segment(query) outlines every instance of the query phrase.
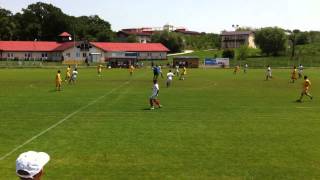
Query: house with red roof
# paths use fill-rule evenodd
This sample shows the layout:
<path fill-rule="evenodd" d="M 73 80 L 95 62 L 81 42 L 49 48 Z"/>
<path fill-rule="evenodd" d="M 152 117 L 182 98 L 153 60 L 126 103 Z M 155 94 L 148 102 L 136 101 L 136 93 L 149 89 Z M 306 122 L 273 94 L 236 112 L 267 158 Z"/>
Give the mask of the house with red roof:
<path fill-rule="evenodd" d="M 74 41 L 73 42 L 70 34 L 66 32 L 59 34 L 59 42 L 37 41 L 0 41 L 0 59 L 17 60 L 39 60 L 69 62 L 73 62 L 79 64 L 86 61 L 91 62 L 105 62 L 115 65 L 127 65 L 135 63 L 142 60 L 166 60 L 168 49 L 160 43 L 124 43 L 102 42 Z"/>

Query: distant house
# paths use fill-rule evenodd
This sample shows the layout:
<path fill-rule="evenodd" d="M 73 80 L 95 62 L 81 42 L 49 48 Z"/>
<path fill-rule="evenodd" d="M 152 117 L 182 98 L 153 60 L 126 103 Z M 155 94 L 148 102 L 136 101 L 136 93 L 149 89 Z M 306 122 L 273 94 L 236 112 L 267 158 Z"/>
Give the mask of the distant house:
<path fill-rule="evenodd" d="M 35 60 L 56 61 L 71 62 L 76 64 L 80 64 L 86 60 L 89 62 L 104 62 L 129 65 L 141 60 L 166 60 L 168 49 L 160 43 L 113 43 L 99 42 L 77 41 L 71 41 L 71 35 L 67 33 L 59 34 L 60 38 L 58 42 L 40 41 L 0 41 L 0 59 L 15 60 Z"/>
<path fill-rule="evenodd" d="M 180 28 L 173 31 L 179 33 L 186 35 L 191 35 L 192 36 L 204 34 L 205 33 L 201 33 L 196 31 L 190 31 L 184 28 Z"/>
<path fill-rule="evenodd" d="M 134 35 L 139 43 L 147 43 L 151 42 L 151 37 L 154 32 L 148 28 L 140 28 L 138 29 L 123 29 L 117 33 L 118 39 L 119 37 L 120 41 L 126 41 L 128 37 Z"/>
<path fill-rule="evenodd" d="M 223 31 L 220 36 L 221 40 L 221 47 L 222 49 L 233 48 L 238 48 L 243 45 L 247 45 L 247 46 L 252 48 L 256 48 L 255 42 L 254 41 L 255 33 L 252 31 L 233 31 L 227 32 L 229 31 Z"/>
<path fill-rule="evenodd" d="M 127 40 L 129 37 L 134 35 L 139 43 L 147 43 L 151 42 L 151 36 L 156 33 L 158 32 L 165 31 L 175 32 L 186 35 L 191 35 L 191 36 L 195 35 L 199 35 L 204 34 L 199 32 L 194 31 L 190 31 L 185 28 L 181 28 L 181 27 L 178 28 L 167 24 L 162 27 L 148 27 L 136 28 L 124 29 L 120 30 L 117 34 L 118 39 L 122 42 L 127 41 Z"/>

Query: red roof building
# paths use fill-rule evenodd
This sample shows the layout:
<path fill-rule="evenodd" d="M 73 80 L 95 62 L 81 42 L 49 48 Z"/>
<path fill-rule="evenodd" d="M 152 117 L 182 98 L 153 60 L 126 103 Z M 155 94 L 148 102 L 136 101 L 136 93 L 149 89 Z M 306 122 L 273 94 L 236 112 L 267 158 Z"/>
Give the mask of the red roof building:
<path fill-rule="evenodd" d="M 101 42 L 91 42 L 91 44 L 98 48 L 102 49 L 105 51 L 111 51 L 111 52 L 115 51 L 115 52 L 119 51 L 138 52 L 170 52 L 168 51 L 170 50 L 160 43 L 119 43 Z"/>
<path fill-rule="evenodd" d="M 68 32 L 64 32 L 60 34 L 59 37 L 71 37 L 71 36 Z"/>
<path fill-rule="evenodd" d="M 87 60 L 93 62 L 102 62 L 109 61 L 118 64 L 119 61 L 124 61 L 127 65 L 138 61 L 139 60 L 163 60 L 167 59 L 167 53 L 170 50 L 160 43 L 123 43 L 101 42 L 89 42 L 85 41 L 73 42 L 71 41 L 63 42 L 33 41 L 0 41 L 0 59 L 25 59 L 42 60 L 65 61 L 71 60 L 74 61 L 83 61 Z"/>

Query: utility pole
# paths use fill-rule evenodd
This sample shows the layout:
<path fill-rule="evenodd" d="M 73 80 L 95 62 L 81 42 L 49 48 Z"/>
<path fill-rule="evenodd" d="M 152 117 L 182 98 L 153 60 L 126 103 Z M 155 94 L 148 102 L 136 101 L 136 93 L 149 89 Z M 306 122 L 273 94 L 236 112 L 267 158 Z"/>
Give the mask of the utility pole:
<path fill-rule="evenodd" d="M 236 49 L 237 45 L 236 47 L 237 43 L 237 36 L 236 32 L 239 27 L 239 25 L 234 25 L 233 23 L 232 27 L 235 29 L 234 33 L 235 31 L 234 36 L 234 49 Z"/>

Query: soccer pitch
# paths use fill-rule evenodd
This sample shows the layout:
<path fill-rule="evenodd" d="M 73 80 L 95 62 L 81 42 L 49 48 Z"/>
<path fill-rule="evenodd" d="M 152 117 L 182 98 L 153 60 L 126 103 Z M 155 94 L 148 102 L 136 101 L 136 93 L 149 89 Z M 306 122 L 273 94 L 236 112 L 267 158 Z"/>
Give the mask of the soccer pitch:
<path fill-rule="evenodd" d="M 0 180 L 15 179 L 15 160 L 20 153 L 30 150 L 47 152 L 52 158 L 45 168 L 45 179 L 168 179 L 320 179 L 320 133 L 319 102 L 320 79 L 318 69 L 306 69 L 304 73 L 309 76 L 312 83 L 311 93 L 316 98 L 312 101 L 305 97 L 303 103 L 296 103 L 302 88 L 302 78 L 293 84 L 289 82 L 291 69 L 273 69 L 273 80 L 265 81 L 265 70 L 258 69 L 234 75 L 232 69 L 188 69 L 186 80 L 180 81 L 175 77 L 171 88 L 165 88 L 165 79 L 159 79 L 160 91 L 159 97 L 164 108 L 149 110 L 148 98 L 152 90 L 152 71 L 148 69 L 136 70 L 133 77 L 129 76 L 128 70 L 120 69 L 104 70 L 102 78 L 97 76 L 96 69 L 79 69 L 78 82 L 74 85 L 63 84 L 62 92 L 56 92 L 54 80 L 57 69 L 0 69 L 0 159 Z M 62 78 L 66 70 L 63 69 Z"/>

